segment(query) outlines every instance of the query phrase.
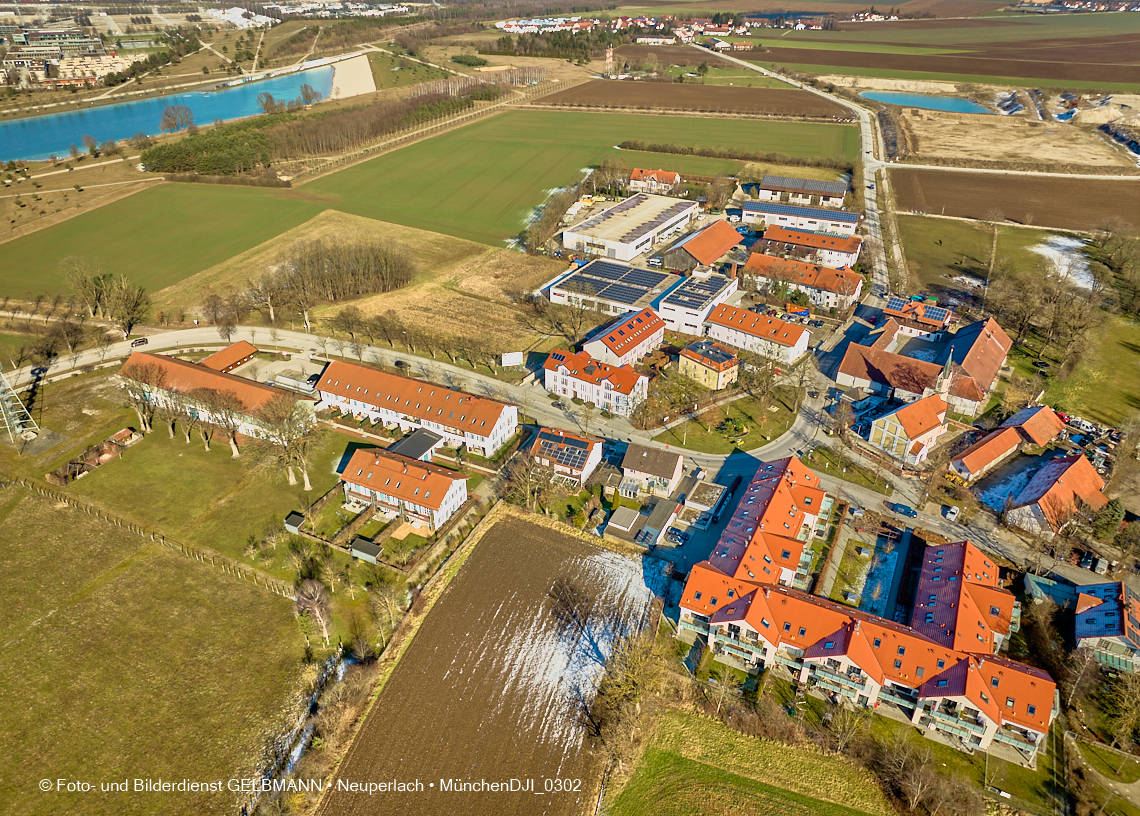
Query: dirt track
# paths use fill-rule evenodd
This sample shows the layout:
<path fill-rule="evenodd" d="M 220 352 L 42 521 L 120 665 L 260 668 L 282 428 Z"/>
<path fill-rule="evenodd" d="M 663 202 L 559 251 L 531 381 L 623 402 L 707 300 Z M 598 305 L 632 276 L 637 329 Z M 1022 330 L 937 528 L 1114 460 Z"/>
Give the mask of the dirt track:
<path fill-rule="evenodd" d="M 1106 180 L 921 170 L 893 167 L 890 171 L 899 211 L 982 219 L 993 210 L 999 210 L 1007 220 L 1045 227 L 1091 231 L 1107 219 L 1117 217 L 1130 220 L 1136 227 L 1140 222 L 1140 180 Z"/>
<path fill-rule="evenodd" d="M 712 113 L 725 112 L 818 118 L 849 118 L 851 112 L 837 104 L 810 93 L 796 89 L 751 88 L 654 82 L 596 80 L 541 98 L 542 105 L 656 109 Z"/>
<path fill-rule="evenodd" d="M 600 758 L 591 749 L 569 703 L 581 691 L 588 698 L 617 632 L 640 627 L 647 618 L 649 597 L 640 563 L 523 520 L 508 517 L 489 530 L 429 615 L 379 697 L 336 776 L 346 782 L 420 781 L 424 792 L 374 794 L 335 792 L 324 801 L 320 816 L 361 816 L 379 813 L 474 815 L 578 814 L 592 809 L 601 771 Z M 591 592 L 601 613 L 581 636 L 560 634 L 549 611 L 547 594 L 556 579 L 566 577 Z M 446 793 L 439 789 L 445 779 L 496 782 L 533 779 L 534 791 Z M 580 791 L 547 794 L 544 779 L 581 779 Z"/>

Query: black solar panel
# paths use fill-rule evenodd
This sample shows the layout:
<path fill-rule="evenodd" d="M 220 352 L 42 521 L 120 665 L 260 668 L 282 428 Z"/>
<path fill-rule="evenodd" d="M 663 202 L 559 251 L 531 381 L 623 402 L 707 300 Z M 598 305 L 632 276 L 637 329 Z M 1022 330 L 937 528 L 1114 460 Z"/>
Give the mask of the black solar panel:
<path fill-rule="evenodd" d="M 560 287 L 570 292 L 591 295 L 598 295 L 607 285 L 608 281 L 594 279 L 586 276 L 576 276 L 571 279 L 564 282 Z"/>
<path fill-rule="evenodd" d="M 900 311 L 903 310 L 909 301 L 904 298 L 898 297 L 891 297 L 888 302 L 886 308 L 892 310 Z"/>
<path fill-rule="evenodd" d="M 622 282 L 649 288 L 653 288 L 665 279 L 666 275 L 659 273 L 634 269 L 629 272 L 622 280 Z"/>
<path fill-rule="evenodd" d="M 633 304 L 645 294 L 645 289 L 626 285 L 619 283 L 615 283 L 605 288 L 603 292 L 598 292 L 599 296 L 612 300 L 627 304 Z"/>
<path fill-rule="evenodd" d="M 629 267 L 604 261 L 593 261 L 582 268 L 581 273 L 588 274 L 613 281 L 621 280 L 629 271 Z"/>
<path fill-rule="evenodd" d="M 932 320 L 944 321 L 949 316 L 949 310 L 939 307 L 928 307 L 924 309 L 926 317 Z"/>

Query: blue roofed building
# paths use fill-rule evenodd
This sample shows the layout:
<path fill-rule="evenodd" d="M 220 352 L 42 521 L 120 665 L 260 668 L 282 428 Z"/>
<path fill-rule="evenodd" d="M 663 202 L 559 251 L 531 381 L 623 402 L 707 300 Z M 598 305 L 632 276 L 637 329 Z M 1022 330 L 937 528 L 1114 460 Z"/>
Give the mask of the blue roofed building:
<path fill-rule="evenodd" d="M 1140 672 L 1140 595 L 1121 582 L 1077 586 L 1075 632 L 1078 648 L 1093 648 L 1097 662 L 1106 668 L 1131 673 Z"/>
<path fill-rule="evenodd" d="M 750 224 L 763 223 L 765 227 L 778 226 L 786 228 L 829 233 L 846 236 L 854 235 L 862 217 L 857 213 L 840 210 L 789 205 L 762 201 L 746 201 L 742 206 L 742 221 Z"/>

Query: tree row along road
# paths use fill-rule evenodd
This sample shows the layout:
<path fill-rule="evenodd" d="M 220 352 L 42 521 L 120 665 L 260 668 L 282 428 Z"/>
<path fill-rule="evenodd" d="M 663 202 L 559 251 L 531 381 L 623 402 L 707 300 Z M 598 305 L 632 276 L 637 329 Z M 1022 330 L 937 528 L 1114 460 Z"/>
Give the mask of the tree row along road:
<path fill-rule="evenodd" d="M 626 419 L 615 417 L 589 425 L 589 432 L 622 442 L 634 441 L 645 446 L 683 452 L 688 463 L 698 465 L 715 474 L 718 482 L 725 485 L 735 476 L 751 479 L 760 463 L 795 455 L 814 446 L 821 429 L 823 398 L 807 399 L 792 425 L 782 436 L 755 450 L 725 455 L 701 453 L 655 441 L 650 433 L 633 427 Z M 447 373 L 466 391 L 515 402 L 537 422 L 551 427 L 582 427 L 578 413 L 553 407 L 551 395 L 538 384 L 512 385 L 465 368 L 380 347 L 367 346 L 363 362 L 392 367 L 398 359 L 408 363 L 412 374 L 432 374 L 435 380 Z M 951 539 L 967 538 L 1019 566 L 1028 562 L 1034 551 L 1010 533 L 984 524 L 967 528 L 935 515 L 922 513 L 914 524 L 939 533 Z M 324 358 L 326 349 L 336 348 L 337 341 L 305 332 L 278 330 L 275 341 L 264 327 L 238 327 L 229 342 L 246 339 L 262 348 L 308 354 Z M 226 346 L 213 326 L 154 333 L 139 351 L 156 352 L 192 348 L 217 348 Z M 127 341 L 111 345 L 104 355 L 97 350 L 82 351 L 72 364 L 71 355 L 59 358 L 46 374 L 48 381 L 70 376 L 71 371 L 115 361 L 135 351 Z M 822 486 L 833 495 L 841 494 L 850 502 L 883 511 L 883 494 L 821 473 Z M 895 491 L 890 501 L 906 503 L 922 511 L 923 486 L 904 480 L 892 481 Z M 1077 583 L 1088 583 L 1100 579 L 1091 573 L 1063 563 L 1056 566 L 1059 573 Z M 32 365 L 8 373 L 9 381 L 16 387 L 31 382 Z"/>

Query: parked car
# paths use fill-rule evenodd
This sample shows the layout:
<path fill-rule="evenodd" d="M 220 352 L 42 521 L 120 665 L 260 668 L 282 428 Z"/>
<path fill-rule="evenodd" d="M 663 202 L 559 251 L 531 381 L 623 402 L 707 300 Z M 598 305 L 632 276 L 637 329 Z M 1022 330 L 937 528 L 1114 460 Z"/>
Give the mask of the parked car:
<path fill-rule="evenodd" d="M 138 347 L 143 346 L 148 344 L 148 338 L 142 337 L 136 339 L 131 342 L 131 347 Z"/>
<path fill-rule="evenodd" d="M 946 515 L 947 520 L 953 522 L 957 520 L 960 513 L 960 507 L 956 506 L 949 506 L 947 510 Z"/>
<path fill-rule="evenodd" d="M 889 504 L 888 505 L 893 511 L 901 515 L 911 518 L 915 518 L 918 514 L 916 510 L 907 505 L 899 503 Z"/>
<path fill-rule="evenodd" d="M 853 518 L 863 518 L 865 515 L 865 510 L 860 507 L 853 507 L 849 510 Z"/>
<path fill-rule="evenodd" d="M 877 324 L 878 320 L 878 316 L 874 315 L 867 318 L 867 322 L 872 325 Z"/>

